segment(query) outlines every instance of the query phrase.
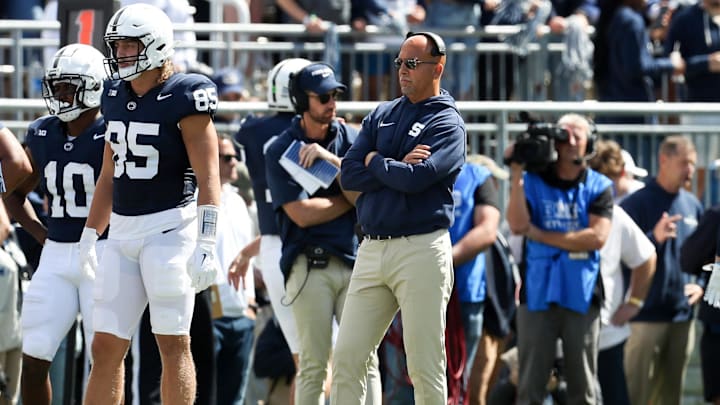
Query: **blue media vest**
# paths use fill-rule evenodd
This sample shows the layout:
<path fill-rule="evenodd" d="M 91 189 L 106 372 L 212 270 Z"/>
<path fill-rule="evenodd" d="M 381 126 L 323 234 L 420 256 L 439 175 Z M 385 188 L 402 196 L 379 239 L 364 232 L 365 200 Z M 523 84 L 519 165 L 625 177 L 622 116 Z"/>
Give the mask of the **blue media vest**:
<path fill-rule="evenodd" d="M 532 311 L 546 310 L 551 303 L 583 314 L 588 310 L 599 273 L 600 263 L 599 251 L 571 252 L 552 246 L 528 239 L 526 245 L 526 268 L 525 287 L 528 309 Z M 524 188 L 530 211 L 531 222 L 541 230 L 560 232 L 576 231 L 589 226 L 589 206 L 612 184 L 608 178 L 588 168 L 585 180 L 578 183 L 575 187 L 564 189 L 549 186 L 538 174 L 526 173 L 524 177 Z"/>
<path fill-rule="evenodd" d="M 455 182 L 453 191 L 454 207 L 454 223 L 449 229 L 452 245 L 456 244 L 460 240 L 474 227 L 474 214 L 476 205 L 475 198 L 475 192 L 492 175 L 488 169 L 480 165 L 465 163 L 462 168 Z M 485 267 L 485 253 L 481 252 L 471 260 L 455 268 L 455 287 L 461 302 L 471 302 L 475 303 L 484 301 L 486 292 Z"/>

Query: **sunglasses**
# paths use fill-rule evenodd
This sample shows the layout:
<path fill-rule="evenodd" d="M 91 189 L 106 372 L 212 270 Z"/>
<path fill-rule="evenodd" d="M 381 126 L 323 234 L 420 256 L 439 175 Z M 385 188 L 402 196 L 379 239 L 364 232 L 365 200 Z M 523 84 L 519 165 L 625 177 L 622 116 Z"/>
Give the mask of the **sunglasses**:
<path fill-rule="evenodd" d="M 240 160 L 239 156 L 232 154 L 220 154 L 219 156 L 222 161 L 226 163 L 229 163 L 234 159 L 238 161 Z"/>
<path fill-rule="evenodd" d="M 339 96 L 340 92 L 334 91 L 332 92 L 320 95 L 314 94 L 309 94 L 310 97 L 314 97 L 318 99 L 319 100 L 321 104 L 327 104 L 330 100 L 331 98 L 337 100 Z"/>
<path fill-rule="evenodd" d="M 398 57 L 394 59 L 394 65 L 396 69 L 400 69 L 403 63 L 407 69 L 413 70 L 417 69 L 418 65 L 423 64 L 438 64 L 438 62 L 430 61 L 424 61 L 420 60 L 416 57 L 412 58 L 408 58 L 404 60 Z"/>

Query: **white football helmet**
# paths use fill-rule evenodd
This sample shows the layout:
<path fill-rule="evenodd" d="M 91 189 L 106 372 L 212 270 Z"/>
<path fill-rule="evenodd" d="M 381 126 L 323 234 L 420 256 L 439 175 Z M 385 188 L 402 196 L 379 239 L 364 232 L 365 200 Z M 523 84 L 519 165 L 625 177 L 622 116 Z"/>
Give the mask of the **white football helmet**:
<path fill-rule="evenodd" d="M 42 82 L 42 95 L 46 103 L 49 113 L 56 116 L 65 122 L 73 121 L 83 112 L 93 108 L 99 107 L 103 89 L 103 83 L 106 77 L 103 65 L 104 55 L 93 46 L 81 44 L 72 44 L 59 49 L 54 56 L 50 67 L 46 69 Z M 70 90 L 74 85 L 74 92 L 71 103 L 67 94 L 63 92 Z"/>
<path fill-rule="evenodd" d="M 104 39 L 109 49 L 110 57 L 105 59 L 105 66 L 109 76 L 113 79 L 119 79 L 130 81 L 138 77 L 142 72 L 160 67 L 174 54 L 173 26 L 169 18 L 160 8 L 147 4 L 137 3 L 120 8 L 111 18 L 107 26 Z M 114 44 L 117 40 L 128 40 L 136 39 L 143 45 L 137 55 L 125 56 L 118 58 Z M 120 65 L 132 63 L 126 67 Z"/>
<path fill-rule="evenodd" d="M 274 66 L 267 75 L 267 94 L 268 108 L 275 111 L 292 112 L 296 110 L 291 101 L 289 93 L 289 86 L 290 76 L 298 72 L 305 67 L 311 64 L 311 61 L 301 58 L 292 58 L 283 60 Z"/>

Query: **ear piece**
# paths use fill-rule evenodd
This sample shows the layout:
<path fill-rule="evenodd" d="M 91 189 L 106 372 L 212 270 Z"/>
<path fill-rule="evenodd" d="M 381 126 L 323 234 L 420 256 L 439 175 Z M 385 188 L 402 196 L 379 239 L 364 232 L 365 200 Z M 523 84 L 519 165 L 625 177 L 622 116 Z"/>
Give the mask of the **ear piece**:
<path fill-rule="evenodd" d="M 599 137 L 596 125 L 594 121 L 591 118 L 587 117 L 586 118 L 589 128 L 587 143 L 585 156 L 591 156 L 594 152 L 595 145 Z"/>
<path fill-rule="evenodd" d="M 431 55 L 435 57 L 440 56 L 446 55 L 446 47 L 444 42 L 442 38 L 438 35 L 434 33 L 426 31 L 421 32 L 408 32 L 405 39 L 407 39 L 413 36 L 420 35 L 424 36 L 430 40 L 433 45 L 431 52 Z"/>
<path fill-rule="evenodd" d="M 289 75 L 288 91 L 290 100 L 295 107 L 296 113 L 301 114 L 309 109 L 309 97 L 305 90 L 300 87 L 300 79 L 309 67 L 320 65 L 324 65 L 330 68 L 334 73 L 334 68 L 330 65 L 323 62 L 314 62 L 299 70 L 297 73 Z"/>
<path fill-rule="evenodd" d="M 288 91 L 290 100 L 294 107 L 295 107 L 296 113 L 301 114 L 308 110 L 308 106 L 309 102 L 307 94 L 301 89 L 299 83 L 299 79 L 304 71 L 305 67 L 296 73 L 289 76 Z"/>

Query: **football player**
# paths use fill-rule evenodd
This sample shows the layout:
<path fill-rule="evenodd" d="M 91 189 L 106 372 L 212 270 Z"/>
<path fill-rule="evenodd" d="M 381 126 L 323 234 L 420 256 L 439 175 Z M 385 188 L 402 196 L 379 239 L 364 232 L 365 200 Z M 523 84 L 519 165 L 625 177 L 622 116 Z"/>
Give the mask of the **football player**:
<path fill-rule="evenodd" d="M 88 354 L 93 334 L 92 301 L 93 275 L 82 272 L 78 264 L 80 238 L 101 169 L 106 125 L 99 109 L 105 74 L 102 53 L 90 45 L 70 44 L 57 51 L 42 80 L 42 94 L 50 114 L 34 121 L 29 127 L 25 140 L 33 171 L 28 183 L 31 187 L 18 187 L 6 201 L 11 212 L 17 212 L 26 202 L 27 193 L 39 184 L 48 202 L 47 234 L 37 270 L 33 276 L 22 307 L 23 359 L 22 373 L 22 402 L 29 404 L 50 404 L 52 395 L 48 372 L 57 349 L 76 319 L 78 312 L 82 315 L 83 329 Z M 15 217 L 25 228 L 40 227 L 37 218 Z"/>
<path fill-rule="evenodd" d="M 162 361 L 161 394 L 162 404 L 192 404 L 196 394 L 196 376 L 189 343 L 189 331 L 196 289 L 201 292 L 214 281 L 217 269 L 214 251 L 220 194 L 218 141 L 212 118 L 218 103 L 216 88 L 209 78 L 196 74 L 174 73 L 171 57 L 173 53 L 173 29 L 168 16 L 155 6 L 137 3 L 121 8 L 109 19 L 104 38 L 111 55 L 104 61 L 111 81 L 107 82 L 102 97 L 102 109 L 108 126 L 103 166 L 81 242 L 81 265 L 91 270 L 98 267 L 95 289 L 95 335 L 92 349 L 94 362 L 87 389 L 85 404 L 116 404 L 121 403 L 124 383 L 123 360 L 144 308 L 149 304 L 152 329 L 157 341 Z M 99 267 L 93 248 L 97 236 L 110 224 L 106 246 Z"/>

